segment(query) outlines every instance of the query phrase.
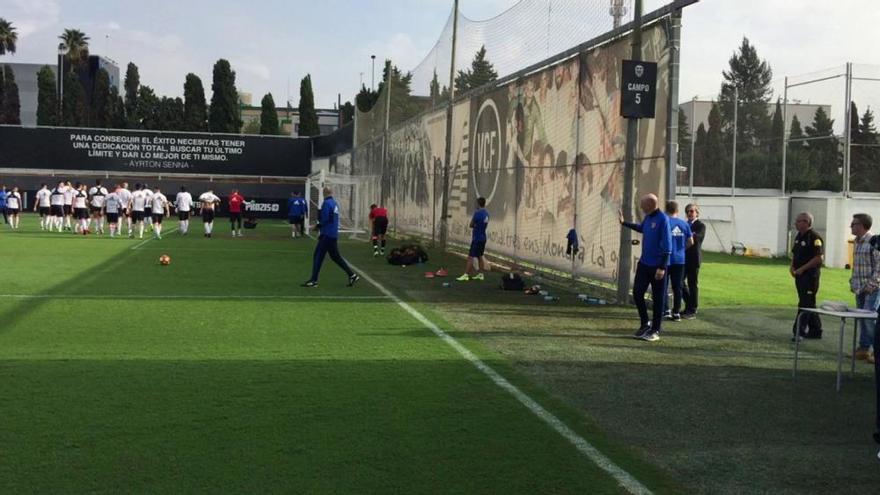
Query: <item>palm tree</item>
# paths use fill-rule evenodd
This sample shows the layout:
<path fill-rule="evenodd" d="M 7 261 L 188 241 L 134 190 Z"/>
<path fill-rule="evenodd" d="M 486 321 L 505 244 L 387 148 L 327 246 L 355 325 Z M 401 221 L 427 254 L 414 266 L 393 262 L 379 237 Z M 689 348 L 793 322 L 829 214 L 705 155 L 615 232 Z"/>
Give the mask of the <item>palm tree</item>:
<path fill-rule="evenodd" d="M 17 35 L 16 30 L 12 23 L 0 17 L 0 55 L 3 55 L 7 53 L 14 54 L 16 50 Z"/>
<path fill-rule="evenodd" d="M 88 45 L 89 37 L 85 35 L 82 31 L 74 29 L 65 29 L 64 33 L 59 38 L 68 49 L 67 58 L 73 67 L 85 61 L 89 56 Z"/>

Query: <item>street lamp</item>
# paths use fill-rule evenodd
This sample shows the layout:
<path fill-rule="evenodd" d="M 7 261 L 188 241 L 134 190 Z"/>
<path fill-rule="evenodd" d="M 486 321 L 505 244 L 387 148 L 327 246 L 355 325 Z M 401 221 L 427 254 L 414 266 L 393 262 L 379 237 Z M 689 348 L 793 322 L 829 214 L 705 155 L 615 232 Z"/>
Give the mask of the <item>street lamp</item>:
<path fill-rule="evenodd" d="M 59 107 L 58 111 L 59 121 L 59 125 L 63 116 L 63 94 L 64 72 L 64 59 L 69 51 L 69 47 L 64 43 L 59 43 L 58 47 L 59 67 L 58 73 L 59 75 L 59 99 L 58 103 Z"/>
<path fill-rule="evenodd" d="M 374 80 L 375 82 L 375 61 L 376 55 L 371 55 L 372 65 L 371 89 L 371 91 L 375 91 Z"/>

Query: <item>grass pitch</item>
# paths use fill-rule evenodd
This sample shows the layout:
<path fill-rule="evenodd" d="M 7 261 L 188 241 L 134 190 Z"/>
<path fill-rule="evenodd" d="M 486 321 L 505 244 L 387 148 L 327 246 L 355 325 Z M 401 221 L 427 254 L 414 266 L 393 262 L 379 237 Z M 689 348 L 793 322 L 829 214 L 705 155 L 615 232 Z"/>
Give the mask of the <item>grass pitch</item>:
<path fill-rule="evenodd" d="M 0 247 L 5 257 L 0 312 L 0 492 L 240 492 L 349 493 L 386 492 L 622 493 L 619 484 L 417 321 L 365 280 L 350 289 L 344 274 L 327 258 L 318 290 L 298 287 L 310 274 L 313 240 L 290 240 L 288 229 L 268 224 L 240 239 L 232 237 L 218 220 L 214 238 L 204 239 L 199 224 L 186 238 L 169 231 L 164 239 L 147 241 L 38 232 L 34 216 L 23 218 L 24 232 L 0 232 Z M 602 438 L 583 416 L 514 373 L 497 355 L 472 342 L 472 349 L 592 441 L 641 481 L 659 491 L 670 490 L 670 479 L 629 451 Z M 374 260 L 365 243 L 343 243 L 342 253 L 367 272 L 386 281 L 384 260 Z M 157 263 L 161 253 L 173 257 L 170 267 Z M 429 317 L 448 330 L 442 318 Z"/>
<path fill-rule="evenodd" d="M 0 232 L 0 247 L 5 259 L 0 319 L 0 492 L 136 492 L 483 493 L 622 493 L 618 483 L 366 280 L 349 289 L 343 272 L 326 259 L 318 290 L 298 287 L 309 276 L 313 240 L 291 240 L 285 226 L 266 222 L 242 239 L 232 239 L 220 220 L 213 239 L 204 239 L 198 227 L 187 238 L 169 232 L 161 242 L 35 233 L 36 218 L 25 217 L 25 233 Z M 845 377 L 841 394 L 834 393 L 837 323 L 826 319 L 826 339 L 805 343 L 800 377 L 792 380 L 790 332 L 797 297 L 785 262 L 707 254 L 702 273 L 702 304 L 698 320 L 667 325 L 662 341 L 652 346 L 629 338 L 637 323 L 633 307 L 582 306 L 571 293 L 552 288 L 560 302 L 495 290 L 498 279 L 441 286 L 446 279 L 425 280 L 422 272 L 444 266 L 457 276 L 463 260 L 432 252 L 428 266 L 395 267 L 373 257 L 364 242 L 342 242 L 342 254 L 463 344 L 655 493 L 870 493 L 876 482 L 872 373 L 864 363 Z M 849 300 L 846 271 L 825 269 L 819 299 Z M 171 254 L 171 266 L 159 266 L 159 255 Z"/>

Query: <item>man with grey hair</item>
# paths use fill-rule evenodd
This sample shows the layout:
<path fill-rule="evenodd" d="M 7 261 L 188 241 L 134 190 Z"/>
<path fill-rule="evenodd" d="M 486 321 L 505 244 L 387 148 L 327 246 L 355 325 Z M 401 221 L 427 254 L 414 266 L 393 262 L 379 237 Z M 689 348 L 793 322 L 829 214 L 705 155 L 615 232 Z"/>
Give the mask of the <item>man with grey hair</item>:
<path fill-rule="evenodd" d="M 873 311 L 877 311 L 880 304 L 880 253 L 872 246 L 871 239 L 873 235 L 870 231 L 873 222 L 870 215 L 863 213 L 854 214 L 851 224 L 851 233 L 855 236 L 852 275 L 850 281 L 851 290 L 855 295 L 858 308 Z M 866 320 L 860 320 L 860 327 L 859 346 L 855 354 L 855 358 L 873 363 L 875 357 L 871 351 L 873 345 L 875 329 L 875 324 Z"/>
<path fill-rule="evenodd" d="M 797 215 L 795 222 L 797 233 L 792 250 L 792 259 L 790 267 L 790 274 L 794 278 L 799 301 L 798 308 L 815 308 L 820 276 L 820 269 L 822 262 L 824 250 L 824 243 L 822 238 L 812 229 L 813 217 L 810 213 L 804 212 Z M 799 339 L 803 337 L 820 339 L 822 335 L 821 319 L 817 313 L 803 313 L 799 310 L 794 323 L 792 340 Z"/>

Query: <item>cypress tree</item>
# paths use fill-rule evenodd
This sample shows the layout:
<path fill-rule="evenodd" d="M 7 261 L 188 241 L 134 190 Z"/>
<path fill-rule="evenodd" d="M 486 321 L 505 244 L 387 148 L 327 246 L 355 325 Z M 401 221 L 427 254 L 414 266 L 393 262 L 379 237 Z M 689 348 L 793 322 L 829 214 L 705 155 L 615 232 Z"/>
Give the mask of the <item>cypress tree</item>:
<path fill-rule="evenodd" d="M 300 99 L 298 108 L 299 112 L 299 136 L 315 136 L 320 134 L 320 130 L 314 103 L 314 97 L 312 88 L 311 77 L 308 75 L 302 79 L 300 87 Z"/>
<path fill-rule="evenodd" d="M 819 182 L 816 186 L 824 190 L 837 191 L 842 190 L 842 178 L 838 171 L 841 164 L 838 139 L 834 136 L 833 127 L 834 121 L 828 117 L 821 105 L 815 113 L 813 123 L 805 129 L 806 135 L 811 138 L 820 138 L 808 141 L 806 147 L 808 151 L 808 156 L 811 166 L 817 170 Z"/>
<path fill-rule="evenodd" d="M 705 153 L 707 138 L 707 132 L 703 123 L 700 123 L 696 132 L 694 146 L 694 181 L 695 185 L 708 185 L 706 178 L 706 166 Z"/>
<path fill-rule="evenodd" d="M 231 68 L 230 63 L 224 59 L 218 59 L 213 68 L 212 95 L 209 114 L 208 127 L 211 132 L 230 133 L 239 133 L 242 125 L 237 91 L 235 85 L 235 73 Z"/>
<path fill-rule="evenodd" d="M 279 135 L 279 127 L 278 116 L 273 97 L 272 97 L 271 93 L 267 93 L 262 99 L 261 103 L 260 130 L 260 134 L 265 135 Z"/>
<path fill-rule="evenodd" d="M 138 103 L 137 99 L 140 85 L 138 68 L 135 64 L 130 62 L 127 66 L 124 83 L 125 93 L 124 98 L 125 116 L 128 123 L 127 127 L 134 129 L 140 128 L 141 118 L 137 113 L 138 107 Z"/>
<path fill-rule="evenodd" d="M 203 85 L 201 79 L 196 75 L 192 73 L 186 75 L 184 87 L 184 130 L 189 131 L 202 132 L 207 130 L 207 105 Z"/>
<path fill-rule="evenodd" d="M 708 128 L 706 133 L 705 160 L 704 168 L 706 172 L 707 185 L 712 186 L 727 186 L 731 185 L 731 173 L 729 155 L 725 142 L 723 130 L 723 123 L 718 103 L 713 103 L 712 107 L 708 116 Z"/>
<path fill-rule="evenodd" d="M 64 76 L 64 92 L 62 102 L 62 125 L 70 127 L 81 127 L 86 125 L 87 119 L 87 113 L 85 91 L 75 71 L 68 71 Z"/>
<path fill-rule="evenodd" d="M 37 77 L 38 94 L 37 101 L 37 125 L 44 126 L 56 126 L 59 124 L 58 111 L 58 103 L 56 85 L 56 77 L 52 68 L 47 65 L 42 67 L 38 72 Z"/>
<path fill-rule="evenodd" d="M 90 127 L 102 128 L 106 128 L 110 126 L 112 118 L 112 112 L 110 96 L 110 86 L 109 75 L 106 70 L 100 69 L 96 75 L 89 120 Z"/>
<path fill-rule="evenodd" d="M 20 114 L 20 106 L 19 91 L 12 68 L 8 65 L 6 65 L 3 72 L 4 76 L 3 84 L 4 88 L 3 92 L 2 107 L 0 111 L 1 118 L 0 123 L 15 125 L 21 125 Z"/>

